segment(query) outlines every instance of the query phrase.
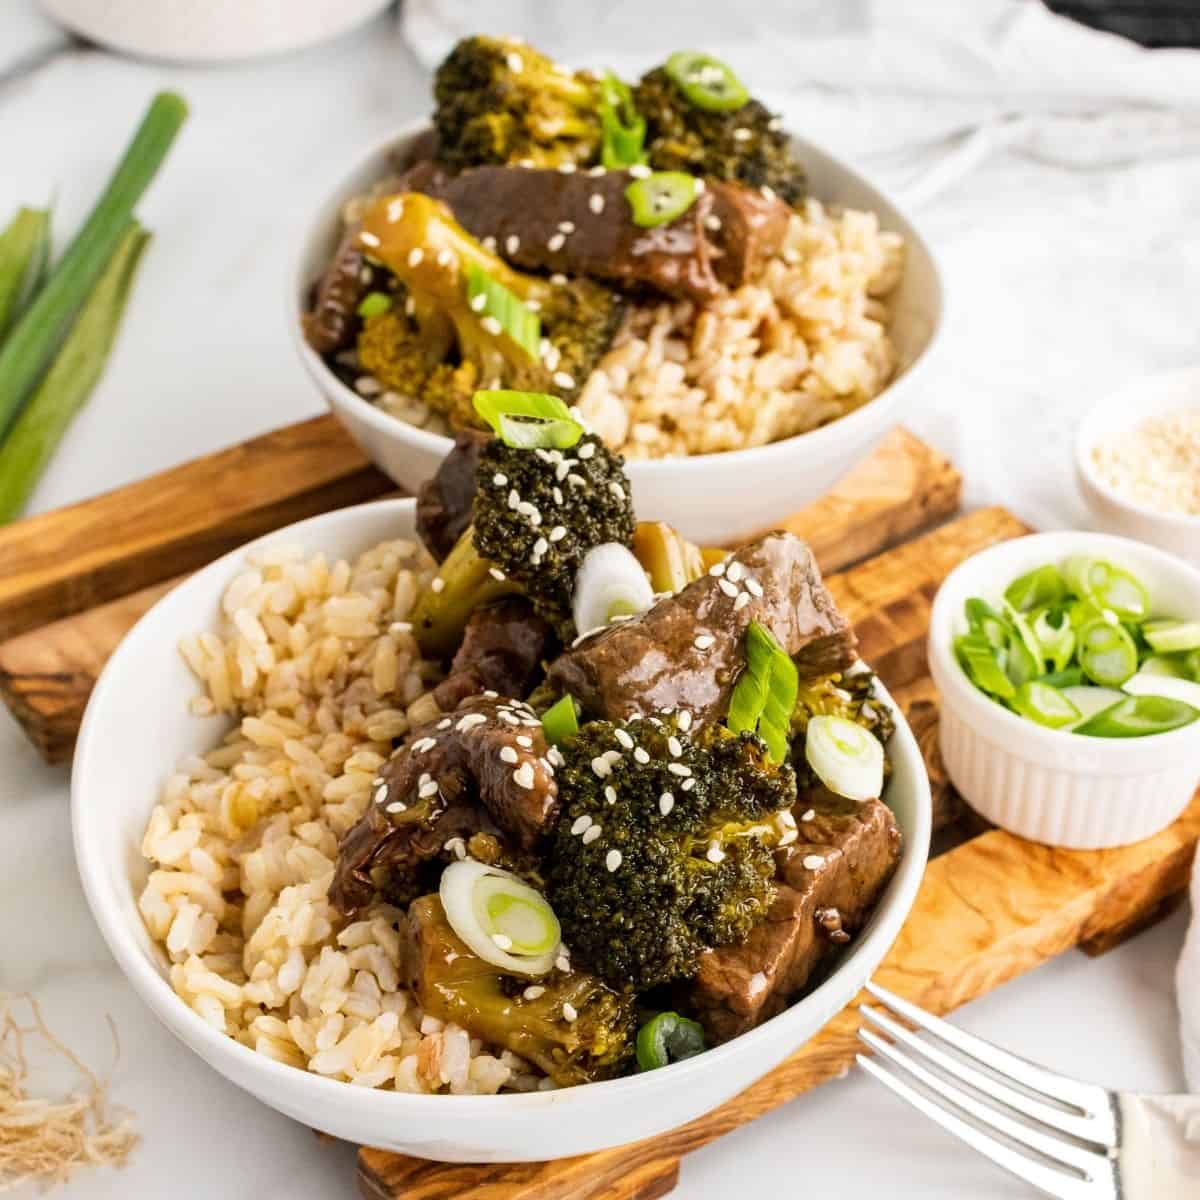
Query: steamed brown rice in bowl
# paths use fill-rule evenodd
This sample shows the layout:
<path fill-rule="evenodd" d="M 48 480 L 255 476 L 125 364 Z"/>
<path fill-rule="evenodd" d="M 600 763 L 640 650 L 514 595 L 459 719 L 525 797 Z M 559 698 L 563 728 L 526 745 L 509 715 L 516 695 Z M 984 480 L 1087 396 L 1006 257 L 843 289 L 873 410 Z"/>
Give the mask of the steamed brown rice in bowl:
<path fill-rule="evenodd" d="M 433 565 L 413 540 L 383 542 L 348 562 L 290 546 L 253 554 L 225 591 L 217 630 L 186 635 L 179 648 L 202 690 L 190 703 L 196 716 L 222 714 L 236 724 L 214 750 L 184 760 L 168 778 L 146 828 L 141 850 L 153 866 L 137 905 L 148 930 L 169 960 L 169 980 L 177 995 L 214 1029 L 275 1060 L 332 1079 L 411 1093 L 487 1094 L 552 1087 L 538 1070 L 512 1053 L 489 1048 L 456 1026 L 426 1015 L 400 979 L 400 911 L 379 901 L 349 921 L 327 899 L 340 839 L 371 802 L 378 772 L 409 725 L 437 710 L 428 691 L 441 669 L 421 659 L 406 619 Z"/>

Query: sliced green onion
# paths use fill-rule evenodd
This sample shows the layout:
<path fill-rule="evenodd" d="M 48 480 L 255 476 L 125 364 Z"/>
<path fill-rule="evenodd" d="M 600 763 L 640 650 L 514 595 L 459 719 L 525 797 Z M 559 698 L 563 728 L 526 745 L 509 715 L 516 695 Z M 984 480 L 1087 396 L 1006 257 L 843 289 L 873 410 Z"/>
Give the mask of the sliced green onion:
<path fill-rule="evenodd" d="M 540 317 L 514 293 L 493 278 L 474 261 L 467 265 L 467 289 L 468 303 L 486 329 L 490 322 L 496 322 L 491 331 L 505 335 L 532 360 L 538 360 L 541 331 Z"/>
<path fill-rule="evenodd" d="M 655 172 L 646 177 L 633 180 L 624 191 L 630 205 L 634 224 L 645 228 L 654 227 L 671 222 L 685 213 L 692 205 L 698 194 L 696 179 L 692 175 L 677 171 Z"/>
<path fill-rule="evenodd" d="M 1200 682 L 1200 650 L 1196 650 L 1188 653 L 1184 660 L 1184 668 L 1186 675 L 1194 681 Z"/>
<path fill-rule="evenodd" d="M 751 622 L 746 633 L 746 668 L 739 677 L 731 698 L 726 724 L 734 732 L 754 731 L 763 739 L 773 760 L 781 763 L 788 755 L 790 724 L 798 693 L 798 674 L 794 663 L 769 630 L 759 622 Z"/>
<path fill-rule="evenodd" d="M 1059 604 L 1066 595 L 1066 585 L 1059 571 L 1050 564 L 1033 569 L 1012 582 L 1005 591 L 1005 599 L 1019 612 L 1028 612 L 1037 608 Z"/>
<path fill-rule="evenodd" d="M 1060 671 L 1049 672 L 1039 677 L 1040 681 L 1060 689 L 1067 689 L 1083 685 L 1084 677 L 1082 669 L 1076 665 L 1072 665 Z"/>
<path fill-rule="evenodd" d="M 1027 682 L 1042 675 L 1044 667 L 1039 655 L 1033 654 L 1021 638 L 1014 633 L 1003 659 L 1005 673 L 1014 686 L 1018 687 Z"/>
<path fill-rule="evenodd" d="M 1103 620 L 1096 620 L 1080 629 L 1078 635 L 1078 661 L 1085 674 L 1096 683 L 1102 686 L 1118 687 L 1134 674 L 1138 666 L 1137 650 L 1132 638 L 1122 626 L 1110 624 Z"/>
<path fill-rule="evenodd" d="M 19 516 L 72 420 L 87 401 L 105 369 L 128 301 L 143 252 L 150 241 L 150 234 L 136 223 L 130 229 L 85 302 L 57 355 L 0 445 L 0 524 Z"/>
<path fill-rule="evenodd" d="M 652 607 L 654 595 L 646 573 L 632 552 L 623 545 L 613 542 L 593 547 L 586 555 L 576 575 L 572 605 L 574 624 L 581 635 L 609 625 L 614 619 L 638 615 Z"/>
<path fill-rule="evenodd" d="M 31 299 L 39 286 L 48 260 L 50 233 L 50 214 L 48 210 L 21 208 L 0 236 L 0 340 L 27 299 Z"/>
<path fill-rule="evenodd" d="M 41 289 L 0 346 L 0 437 L 4 433 L 58 349 L 69 323 L 111 259 L 128 230 L 132 211 L 158 170 L 188 112 L 184 100 L 173 93 L 157 94 L 102 196 Z"/>
<path fill-rule="evenodd" d="M 749 99 L 749 93 L 744 85 L 728 65 L 711 55 L 697 51 L 679 51 L 670 56 L 665 65 L 666 72 L 691 104 L 705 111 L 726 112 L 741 108 Z"/>
<path fill-rule="evenodd" d="M 1151 648 L 1160 653 L 1185 652 L 1200 649 L 1200 621 L 1154 620 L 1145 622 L 1142 628 L 1143 635 Z"/>
<path fill-rule="evenodd" d="M 1051 728 L 1060 728 L 1078 721 L 1082 715 L 1078 709 L 1064 693 L 1042 681 L 1030 680 L 1020 685 L 1012 701 L 1012 706 L 1017 713 L 1041 725 Z"/>
<path fill-rule="evenodd" d="M 1119 617 L 1110 610 L 1101 607 L 1090 600 L 1075 600 L 1068 609 L 1068 619 L 1073 627 L 1077 632 L 1085 625 L 1097 620 L 1103 620 L 1111 624 L 1119 624 Z"/>
<path fill-rule="evenodd" d="M 1140 620 L 1145 618 L 1149 610 L 1148 596 L 1142 584 L 1129 572 L 1107 561 L 1084 556 L 1074 556 L 1064 565 L 1064 575 L 1068 584 L 1077 596 L 1091 601 L 1103 609 L 1110 609 L 1123 619 Z"/>
<path fill-rule="evenodd" d="M 1124 699 L 1124 694 L 1119 690 L 1094 686 L 1069 686 L 1062 688 L 1063 695 L 1073 704 L 1080 714 L 1080 724 Z"/>
<path fill-rule="evenodd" d="M 542 726 L 545 739 L 551 745 L 558 745 L 571 736 L 578 732 L 579 726 L 574 698 L 568 693 L 546 710 L 542 718 Z"/>
<path fill-rule="evenodd" d="M 509 972 L 530 976 L 546 975 L 553 967 L 561 939 L 560 924 L 550 905 L 540 893 L 511 873 L 470 859 L 453 862 L 443 872 L 438 891 L 447 919 L 455 933 L 476 954 L 487 962 Z"/>
<path fill-rule="evenodd" d="M 565 449 L 576 445 L 584 433 L 582 425 L 572 417 L 569 409 L 559 397 L 547 394 L 496 389 L 476 392 L 472 400 L 475 409 L 507 446 L 520 449 Z"/>
<path fill-rule="evenodd" d="M 702 1026 L 673 1012 L 664 1012 L 658 1014 L 639 1029 L 636 1041 L 636 1052 L 639 1069 L 645 1071 L 661 1068 L 673 1062 L 692 1057 L 703 1052 L 707 1048 Z"/>
<path fill-rule="evenodd" d="M 1076 634 L 1065 614 L 1059 613 L 1060 625 L 1054 626 L 1049 610 L 1038 614 L 1033 622 L 1032 631 L 1040 649 L 1040 657 L 1051 665 L 1054 671 L 1064 671 L 1072 660 L 1076 645 Z"/>
<path fill-rule="evenodd" d="M 811 717 L 806 728 L 805 755 L 809 766 L 830 791 L 852 800 L 861 801 L 880 797 L 884 782 L 884 750 L 880 741 L 867 729 L 846 718 L 830 715 L 819 715 Z"/>
<path fill-rule="evenodd" d="M 1152 674 L 1141 670 L 1122 685 L 1122 690 L 1129 695 L 1139 695 L 1162 696 L 1183 702 L 1200 709 L 1200 684 L 1189 680 Z"/>
<path fill-rule="evenodd" d="M 1181 654 L 1173 655 L 1167 655 L 1156 654 L 1148 657 L 1142 662 L 1138 673 L 1144 675 L 1153 675 L 1186 679 L 1190 677 L 1186 663 L 1186 656 Z"/>
<path fill-rule="evenodd" d="M 957 638 L 954 646 L 956 654 L 967 675 L 980 690 L 1003 699 L 1011 699 L 1016 690 L 999 658 L 999 651 L 981 634 L 972 634 Z"/>
<path fill-rule="evenodd" d="M 644 147 L 646 122 L 635 107 L 632 89 L 611 71 L 605 71 L 600 80 L 600 115 L 603 141 L 601 155 L 602 166 L 611 170 L 628 168 L 646 162 Z"/>
<path fill-rule="evenodd" d="M 365 318 L 373 317 L 384 313 L 390 310 L 392 306 L 392 297 L 385 292 L 374 291 L 367 294 L 358 305 L 357 310 L 358 315 Z"/>
<path fill-rule="evenodd" d="M 994 648 L 1001 649 L 1007 646 L 1009 635 L 1009 628 L 1003 618 L 983 599 L 975 597 L 965 601 L 965 614 L 971 631 L 982 634 Z"/>
<path fill-rule="evenodd" d="M 1200 709 L 1181 701 L 1161 696 L 1129 696 L 1121 701 L 1102 711 L 1075 728 L 1074 732 L 1082 735 L 1110 738 L 1147 736 L 1167 732 L 1187 725 L 1200 718 Z"/>

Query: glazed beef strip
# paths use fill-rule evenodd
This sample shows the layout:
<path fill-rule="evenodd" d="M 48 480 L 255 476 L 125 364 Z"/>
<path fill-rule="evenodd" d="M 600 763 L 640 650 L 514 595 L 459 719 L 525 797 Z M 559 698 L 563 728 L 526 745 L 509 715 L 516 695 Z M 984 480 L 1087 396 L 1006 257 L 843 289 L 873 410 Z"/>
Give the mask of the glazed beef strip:
<path fill-rule="evenodd" d="M 804 989 L 820 966 L 862 927 L 892 875 L 900 856 L 901 836 L 891 812 L 879 799 L 858 803 L 841 799 L 822 789 L 802 799 L 795 809 L 800 839 L 777 853 L 778 895 L 765 921 L 754 929 L 745 943 L 705 952 L 694 980 L 681 989 L 680 1001 L 694 1012 L 713 1042 L 728 1041 L 780 1012 Z M 799 819 L 810 811 L 815 814 L 807 821 Z"/>
<path fill-rule="evenodd" d="M 489 690 L 508 696 L 526 696 L 532 690 L 542 664 L 557 643 L 550 626 L 534 612 L 531 603 L 523 597 L 511 596 L 474 610 L 468 622 L 462 642 L 454 657 L 448 677 L 434 689 L 434 697 L 443 712 L 452 711 L 468 698 Z"/>
<path fill-rule="evenodd" d="M 685 213 L 672 222 L 648 229 L 635 225 L 625 191 L 633 178 L 625 171 L 611 171 L 595 176 L 582 172 L 565 174 L 556 170 L 480 167 L 452 176 L 432 164 L 419 164 L 400 181 L 405 189 L 432 195 L 447 202 L 460 222 L 474 237 L 495 237 L 498 252 L 520 268 L 589 276 L 627 288 L 644 286 L 704 303 L 721 295 L 724 286 L 738 286 L 760 270 L 765 259 L 780 247 L 791 210 L 781 201 L 735 184 L 710 183 Z"/>
<path fill-rule="evenodd" d="M 561 656 L 550 668 L 547 679 L 559 690 L 572 693 L 590 715 L 618 721 L 667 709 L 688 709 L 700 721 L 723 720 L 744 655 L 744 632 L 753 620 L 766 625 L 796 662 L 802 680 L 847 669 L 854 662 L 856 639 L 823 583 L 811 551 L 804 541 L 786 532 L 774 532 L 742 548 L 727 561 L 722 575 L 707 574 L 637 618 L 614 626 Z"/>
<path fill-rule="evenodd" d="M 416 514 L 417 533 L 436 561 L 444 561 L 472 520 L 473 503 L 477 488 L 476 477 L 481 451 L 491 438 L 491 434 L 465 428 L 456 434 L 454 444 L 431 479 L 421 486 L 418 493 Z"/>
<path fill-rule="evenodd" d="M 557 787 L 539 719 L 520 701 L 481 696 L 464 703 L 453 714 L 418 728 L 381 770 L 382 783 L 364 817 L 343 837 L 329 898 L 341 911 L 350 914 L 369 901 L 381 880 L 392 874 L 394 891 L 402 891 L 420 864 L 443 853 L 448 838 L 468 835 L 486 827 L 485 814 L 521 849 L 532 849 L 557 811 Z M 436 791 L 424 797 L 419 793 L 436 783 Z"/>
<path fill-rule="evenodd" d="M 333 256 L 314 288 L 311 310 L 302 317 L 305 338 L 314 351 L 323 355 L 345 348 L 353 342 L 357 307 L 369 288 L 369 277 L 365 271 L 367 264 L 356 244 L 357 227 L 345 232 Z"/>

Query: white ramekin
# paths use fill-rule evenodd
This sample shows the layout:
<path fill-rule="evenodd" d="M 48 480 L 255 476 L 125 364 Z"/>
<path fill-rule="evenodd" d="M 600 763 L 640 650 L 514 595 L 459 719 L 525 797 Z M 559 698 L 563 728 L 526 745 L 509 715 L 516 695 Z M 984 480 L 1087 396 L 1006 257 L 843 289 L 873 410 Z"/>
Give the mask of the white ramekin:
<path fill-rule="evenodd" d="M 1200 566 L 1200 516 L 1156 511 L 1116 491 L 1098 472 L 1092 453 L 1100 440 L 1108 435 L 1129 433 L 1146 419 L 1200 406 L 1200 366 L 1139 377 L 1098 403 L 1084 418 L 1077 435 L 1075 451 L 1076 478 L 1083 496 L 1097 522 L 1106 530 L 1149 543 Z"/>
<path fill-rule="evenodd" d="M 906 406 L 914 400 L 944 323 L 943 283 L 933 251 L 899 204 L 825 150 L 799 137 L 792 138 L 797 153 L 804 162 L 813 194 L 822 201 L 877 213 L 882 229 L 899 232 L 906 242 L 905 271 L 893 300 L 890 332 L 900 362 L 896 376 L 878 396 L 849 414 L 808 433 L 750 449 L 687 457 L 632 461 L 627 466 L 637 512 L 642 519 L 667 521 L 698 543 L 730 545 L 772 527 L 789 514 L 823 495 L 901 420 Z M 413 492 L 432 475 L 452 445 L 450 438 L 416 427 L 377 408 L 344 384 L 306 343 L 300 325 L 312 282 L 320 275 L 340 237 L 342 205 L 386 176 L 396 158 L 426 127 L 414 125 L 363 152 L 297 232 L 297 254 L 286 287 L 286 318 L 300 360 L 331 408 L 361 449 L 398 484 Z"/>
<path fill-rule="evenodd" d="M 1159 550 L 1124 538 L 1082 531 L 1032 535 L 994 546 L 970 558 L 950 574 L 939 591 L 932 610 L 928 650 L 931 675 L 941 695 L 940 745 L 947 772 L 955 787 L 975 810 L 998 826 L 1035 841 L 1082 850 L 1123 845 L 1149 837 L 1169 825 L 1188 805 L 1200 781 L 1200 722 L 1163 734 L 1131 739 L 1101 739 L 1048 729 L 1013 714 L 977 690 L 954 659 L 952 638 L 966 630 L 963 602 L 976 595 L 996 604 L 1012 579 L 1044 563 L 1058 564 L 1074 554 L 1089 554 L 1125 566 L 1147 585 L 1154 611 L 1161 616 L 1200 616 L 1200 571 Z"/>

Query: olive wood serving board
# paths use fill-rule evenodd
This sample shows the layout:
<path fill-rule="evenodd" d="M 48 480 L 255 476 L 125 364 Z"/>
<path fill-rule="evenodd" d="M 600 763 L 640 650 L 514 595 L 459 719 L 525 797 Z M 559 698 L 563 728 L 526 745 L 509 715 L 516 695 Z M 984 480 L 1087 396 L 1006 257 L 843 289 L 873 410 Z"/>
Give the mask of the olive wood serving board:
<path fill-rule="evenodd" d="M 937 694 L 928 675 L 924 645 L 932 598 L 949 569 L 980 548 L 1026 532 L 1020 522 L 1002 509 L 986 509 L 956 519 L 961 480 L 951 465 L 912 435 L 898 428 L 829 495 L 780 523 L 811 542 L 839 605 L 856 626 L 863 657 L 876 668 L 906 712 L 927 760 L 934 794 L 935 852 L 910 918 L 878 974 L 880 981 L 936 1012 L 946 1012 L 1075 945 L 1100 954 L 1170 910 L 1186 886 L 1200 829 L 1200 797 L 1169 831 L 1135 846 L 1106 852 L 1069 852 L 1036 846 L 992 828 L 966 809 L 947 782 L 937 751 Z M 283 429 L 77 505 L 0 529 L 0 694 L 49 762 L 68 757 L 87 697 L 105 660 L 134 622 L 179 579 L 241 542 L 313 513 L 387 494 L 391 483 L 372 469 L 328 417 Z M 645 1200 L 671 1192 L 684 1155 L 846 1070 L 853 1061 L 857 1018 L 853 1005 L 777 1069 L 712 1114 L 651 1141 L 586 1156 L 544 1163 L 476 1166 L 431 1163 L 364 1147 L 359 1154 L 358 1185 L 363 1195 L 380 1200 Z"/>

